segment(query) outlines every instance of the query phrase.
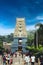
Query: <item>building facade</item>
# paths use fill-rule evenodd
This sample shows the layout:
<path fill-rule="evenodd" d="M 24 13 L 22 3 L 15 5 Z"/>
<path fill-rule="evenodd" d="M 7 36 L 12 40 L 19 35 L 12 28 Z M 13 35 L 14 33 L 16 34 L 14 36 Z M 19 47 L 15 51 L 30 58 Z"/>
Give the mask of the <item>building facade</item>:
<path fill-rule="evenodd" d="M 9 49 L 7 50 L 11 50 L 11 43 L 3 42 L 3 47 L 5 50 Z"/>
<path fill-rule="evenodd" d="M 17 18 L 16 21 L 16 26 L 14 32 L 14 41 L 12 43 L 11 49 L 14 53 L 17 49 L 18 50 L 21 51 L 19 50 L 27 51 L 25 50 L 27 38 L 27 34 L 25 22 L 25 18 Z"/>

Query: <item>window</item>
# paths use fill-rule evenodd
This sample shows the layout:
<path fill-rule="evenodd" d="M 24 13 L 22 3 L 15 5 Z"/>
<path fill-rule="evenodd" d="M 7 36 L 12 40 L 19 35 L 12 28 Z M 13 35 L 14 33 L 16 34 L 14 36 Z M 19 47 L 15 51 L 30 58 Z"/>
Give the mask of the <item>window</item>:
<path fill-rule="evenodd" d="M 18 21 L 21 22 L 23 21 Z"/>
<path fill-rule="evenodd" d="M 21 28 L 23 27 L 18 27 Z"/>
<path fill-rule="evenodd" d="M 21 32 L 21 30 L 18 31 Z"/>
<path fill-rule="evenodd" d="M 21 24 L 20 23 L 20 25 L 21 25 Z"/>

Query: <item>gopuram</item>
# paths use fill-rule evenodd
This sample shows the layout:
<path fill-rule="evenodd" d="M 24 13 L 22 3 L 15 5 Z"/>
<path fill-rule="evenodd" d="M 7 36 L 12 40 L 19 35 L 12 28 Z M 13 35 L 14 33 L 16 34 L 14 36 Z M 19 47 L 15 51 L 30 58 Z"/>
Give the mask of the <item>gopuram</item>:
<path fill-rule="evenodd" d="M 12 42 L 11 51 L 13 52 L 17 51 L 16 50 L 25 52 L 26 50 L 25 51 L 26 45 L 27 37 L 27 33 L 25 23 L 25 18 L 16 18 L 16 26 L 14 32 L 14 41 Z"/>

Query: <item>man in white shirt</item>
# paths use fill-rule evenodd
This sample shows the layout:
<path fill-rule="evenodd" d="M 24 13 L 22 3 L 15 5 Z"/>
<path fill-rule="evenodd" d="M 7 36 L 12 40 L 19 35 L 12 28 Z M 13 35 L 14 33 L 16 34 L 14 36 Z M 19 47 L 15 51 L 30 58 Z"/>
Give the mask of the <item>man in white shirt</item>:
<path fill-rule="evenodd" d="M 31 65 L 34 65 L 35 61 L 35 56 L 33 54 L 31 57 Z"/>
<path fill-rule="evenodd" d="M 7 55 L 6 59 L 8 62 L 9 65 L 10 58 L 10 54 L 8 54 L 8 57 Z"/>
<path fill-rule="evenodd" d="M 30 64 L 30 59 L 29 55 L 26 55 L 24 59 L 24 61 L 26 65 L 30 65 L 29 62 Z"/>

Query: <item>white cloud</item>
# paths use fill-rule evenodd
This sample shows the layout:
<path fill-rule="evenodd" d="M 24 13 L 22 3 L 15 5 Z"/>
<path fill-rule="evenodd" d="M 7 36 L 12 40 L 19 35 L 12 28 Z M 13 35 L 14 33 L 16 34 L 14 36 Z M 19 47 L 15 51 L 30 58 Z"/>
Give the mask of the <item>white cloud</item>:
<path fill-rule="evenodd" d="M 43 21 L 41 21 L 39 22 L 43 24 Z"/>
<path fill-rule="evenodd" d="M 39 20 L 43 20 L 43 16 L 37 16 L 36 19 Z"/>
<path fill-rule="evenodd" d="M 11 28 L 7 29 L 2 26 L 0 26 L 0 35 L 7 35 L 11 33 L 14 33 L 14 28 Z M 29 30 L 27 31 L 31 30 L 35 30 L 35 25 L 28 25 L 27 27 L 26 25 L 26 30 Z"/>
<path fill-rule="evenodd" d="M 3 27 L 0 27 L 0 35 L 7 35 L 14 32 L 14 29 L 12 28 L 7 29 Z"/>
<path fill-rule="evenodd" d="M 27 31 L 31 30 L 29 31 L 34 30 L 35 30 L 35 25 L 29 25 L 27 26 L 26 27 Z"/>

